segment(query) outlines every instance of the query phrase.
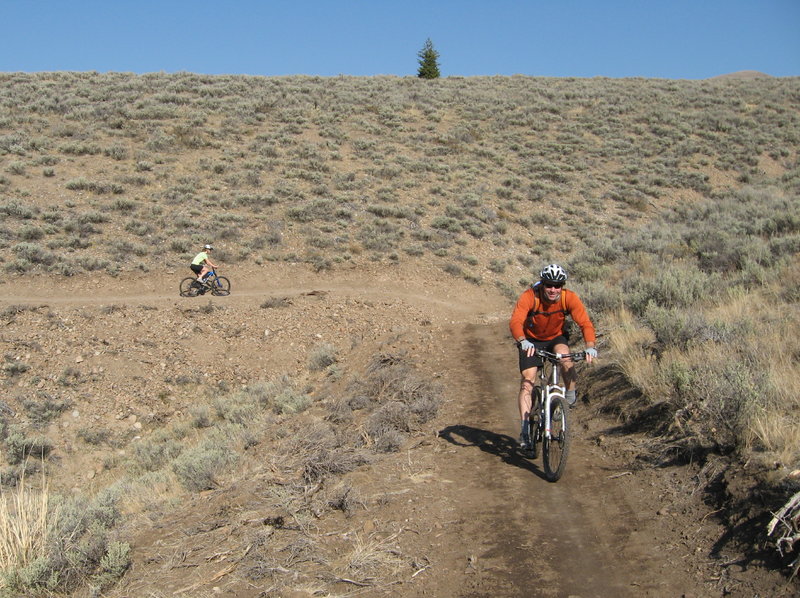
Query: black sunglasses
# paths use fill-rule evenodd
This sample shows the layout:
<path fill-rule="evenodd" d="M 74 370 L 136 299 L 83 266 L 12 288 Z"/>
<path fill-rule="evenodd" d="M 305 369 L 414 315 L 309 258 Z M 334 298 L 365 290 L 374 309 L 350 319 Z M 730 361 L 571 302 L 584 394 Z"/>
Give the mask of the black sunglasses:
<path fill-rule="evenodd" d="M 561 288 L 564 286 L 563 283 L 559 283 L 547 282 L 543 281 L 541 285 L 545 288 Z"/>

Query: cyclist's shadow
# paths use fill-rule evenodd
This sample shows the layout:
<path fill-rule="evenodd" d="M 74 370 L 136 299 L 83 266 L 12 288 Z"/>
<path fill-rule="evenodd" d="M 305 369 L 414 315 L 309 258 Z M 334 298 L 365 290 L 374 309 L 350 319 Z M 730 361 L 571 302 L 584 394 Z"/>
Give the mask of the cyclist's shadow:
<path fill-rule="evenodd" d="M 519 450 L 515 439 L 505 434 L 499 434 L 494 432 L 465 425 L 451 425 L 439 431 L 438 436 L 457 446 L 466 447 L 475 446 L 486 452 L 498 457 L 504 462 L 530 471 L 542 479 L 547 479 L 543 471 L 533 461 L 522 456 Z"/>

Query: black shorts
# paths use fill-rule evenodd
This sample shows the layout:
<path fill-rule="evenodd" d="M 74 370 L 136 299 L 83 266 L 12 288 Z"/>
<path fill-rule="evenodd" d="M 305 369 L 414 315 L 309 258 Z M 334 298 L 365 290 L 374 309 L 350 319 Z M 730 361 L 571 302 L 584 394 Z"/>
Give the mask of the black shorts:
<path fill-rule="evenodd" d="M 535 355 L 528 358 L 527 352 L 519 348 L 519 366 L 520 372 L 534 367 L 538 368 L 543 366 L 543 359 Z M 568 345 L 568 340 L 565 336 L 561 335 L 547 341 L 541 341 L 530 338 L 526 339 L 534 344 L 536 348 L 552 352 L 555 345 L 562 344 Z"/>
<path fill-rule="evenodd" d="M 203 266 L 198 264 L 192 264 L 191 263 L 190 268 L 195 274 L 199 275 L 201 272 L 203 268 Z"/>

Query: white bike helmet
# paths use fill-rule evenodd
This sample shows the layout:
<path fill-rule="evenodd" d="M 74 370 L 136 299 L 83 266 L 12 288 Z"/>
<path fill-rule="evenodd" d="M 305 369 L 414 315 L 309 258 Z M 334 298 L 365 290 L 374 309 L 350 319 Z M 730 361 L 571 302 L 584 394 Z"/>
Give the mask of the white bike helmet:
<path fill-rule="evenodd" d="M 558 283 L 564 284 L 567 279 L 567 273 L 562 267 L 556 264 L 551 264 L 544 267 L 540 273 L 540 279 L 545 282 Z"/>
<path fill-rule="evenodd" d="M 213 250 L 213 246 L 209 244 L 205 244 L 203 247 L 204 250 Z"/>

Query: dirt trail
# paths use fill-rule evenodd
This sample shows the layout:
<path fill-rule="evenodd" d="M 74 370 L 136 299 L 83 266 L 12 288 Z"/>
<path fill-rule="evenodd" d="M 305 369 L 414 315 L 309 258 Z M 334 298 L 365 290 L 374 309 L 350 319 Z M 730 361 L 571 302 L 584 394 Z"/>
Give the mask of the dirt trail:
<path fill-rule="evenodd" d="M 583 420 L 591 414 L 585 405 L 573 410 L 575 438 L 564 477 L 557 484 L 545 481 L 540 459 L 533 461 L 521 457 L 515 447 L 518 416 L 515 401 L 518 373 L 505 322 L 483 326 L 471 325 L 458 332 L 470 375 L 462 378 L 463 409 L 458 422 L 444 429 L 440 435 L 457 447 L 456 458 L 447 461 L 460 471 L 454 476 L 464 481 L 462 507 L 466 518 L 476 523 L 474 533 L 491 535 L 482 559 L 488 560 L 482 588 L 507 596 L 569 596 L 596 597 L 642 595 L 680 596 L 686 583 L 673 584 L 672 579 L 660 579 L 645 546 L 637 546 L 633 536 L 639 517 L 628 499 L 629 485 L 610 478 L 617 469 L 593 447 Z M 635 557 L 636 567 L 632 569 L 626 556 Z"/>

